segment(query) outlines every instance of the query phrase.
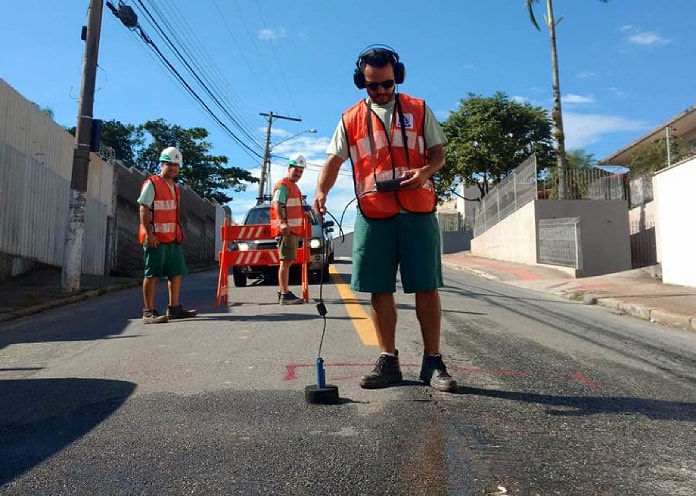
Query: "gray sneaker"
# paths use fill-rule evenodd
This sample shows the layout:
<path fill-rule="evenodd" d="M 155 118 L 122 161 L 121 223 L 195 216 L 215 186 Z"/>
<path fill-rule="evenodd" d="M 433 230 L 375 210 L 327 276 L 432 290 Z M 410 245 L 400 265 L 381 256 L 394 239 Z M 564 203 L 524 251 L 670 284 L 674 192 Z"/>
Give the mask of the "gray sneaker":
<path fill-rule="evenodd" d="M 435 389 L 445 392 L 457 392 L 458 388 L 457 383 L 448 373 L 445 365 L 440 354 L 436 355 L 423 355 L 422 366 L 419 378 L 427 385 L 429 385 Z"/>
<path fill-rule="evenodd" d="M 295 295 L 290 291 L 284 294 L 280 294 L 279 303 L 281 305 L 286 305 L 303 304 L 304 300 L 300 298 Z"/>
<path fill-rule="evenodd" d="M 143 309 L 143 315 L 142 320 L 143 324 L 151 324 L 164 323 L 168 322 L 169 318 L 165 315 L 161 315 L 154 309 L 149 310 L 147 309 Z"/>
<path fill-rule="evenodd" d="M 402 381 L 403 379 L 399 364 L 398 351 L 396 351 L 394 356 L 384 354 L 380 354 L 375 366 L 371 371 L 363 376 L 360 381 L 360 387 L 367 389 L 371 389 L 382 388 Z"/>

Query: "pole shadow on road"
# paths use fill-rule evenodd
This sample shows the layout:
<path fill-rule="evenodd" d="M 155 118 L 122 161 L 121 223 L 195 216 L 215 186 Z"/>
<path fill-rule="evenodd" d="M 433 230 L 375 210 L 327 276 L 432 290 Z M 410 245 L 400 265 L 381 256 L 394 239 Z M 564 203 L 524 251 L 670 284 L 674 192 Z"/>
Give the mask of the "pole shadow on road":
<path fill-rule="evenodd" d="M 600 414 L 639 414 L 655 420 L 670 420 L 696 422 L 696 403 L 647 399 L 631 397 L 559 396 L 530 393 L 494 390 L 459 386 L 459 393 L 505 399 L 519 402 L 534 403 L 556 407 L 569 407 L 569 411 L 560 408 L 547 410 L 550 415 L 563 416 L 582 416 Z"/>

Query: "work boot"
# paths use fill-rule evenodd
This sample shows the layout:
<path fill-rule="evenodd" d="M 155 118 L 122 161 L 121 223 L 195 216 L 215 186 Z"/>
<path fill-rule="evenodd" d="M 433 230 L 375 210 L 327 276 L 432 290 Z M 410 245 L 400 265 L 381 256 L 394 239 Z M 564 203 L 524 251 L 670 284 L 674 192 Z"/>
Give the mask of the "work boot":
<path fill-rule="evenodd" d="M 289 290 L 288 293 L 280 294 L 279 303 L 281 305 L 286 305 L 303 304 L 304 300 L 300 298 L 295 295 Z"/>
<path fill-rule="evenodd" d="M 440 354 L 424 354 L 419 378 L 427 385 L 444 392 L 457 392 L 457 383 L 448 373 L 445 365 Z"/>
<path fill-rule="evenodd" d="M 147 324 L 166 323 L 170 319 L 165 315 L 161 315 L 154 309 L 143 309 L 143 315 L 142 320 L 143 324 Z"/>
<path fill-rule="evenodd" d="M 382 388 L 402 381 L 402 374 L 400 370 L 398 355 L 398 351 L 396 351 L 394 356 L 383 354 L 380 355 L 373 370 L 361 377 L 360 384 L 361 388 L 369 389 Z"/>
<path fill-rule="evenodd" d="M 193 309 L 185 310 L 180 303 L 179 305 L 169 306 L 167 308 L 167 317 L 172 320 L 179 319 L 189 318 L 197 316 L 197 311 Z"/>

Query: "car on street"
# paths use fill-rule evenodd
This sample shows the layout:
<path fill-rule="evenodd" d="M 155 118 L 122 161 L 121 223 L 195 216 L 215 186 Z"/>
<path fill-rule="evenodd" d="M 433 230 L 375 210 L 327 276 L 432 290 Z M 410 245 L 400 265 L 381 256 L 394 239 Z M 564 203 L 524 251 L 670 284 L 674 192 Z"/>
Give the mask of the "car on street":
<path fill-rule="evenodd" d="M 332 236 L 334 221 L 326 221 L 322 223 L 320 219 L 307 203 L 302 206 L 311 223 L 312 234 L 308 240 L 310 252 L 310 260 L 308 264 L 308 274 L 326 282 L 330 281 L 329 266 L 334 260 L 334 246 Z M 235 287 L 243 287 L 247 285 L 248 279 L 261 279 L 273 281 L 277 281 L 278 265 L 245 265 L 232 267 L 232 273 Z M 243 221 L 243 225 L 270 224 L 270 203 L 264 203 L 256 205 L 249 210 Z M 277 240 L 272 239 L 246 240 L 241 240 L 234 242 L 231 249 L 244 251 L 253 250 L 277 250 Z M 300 264 L 295 264 L 291 267 L 290 281 L 295 284 L 301 281 Z M 300 239 L 300 249 L 304 240 Z"/>

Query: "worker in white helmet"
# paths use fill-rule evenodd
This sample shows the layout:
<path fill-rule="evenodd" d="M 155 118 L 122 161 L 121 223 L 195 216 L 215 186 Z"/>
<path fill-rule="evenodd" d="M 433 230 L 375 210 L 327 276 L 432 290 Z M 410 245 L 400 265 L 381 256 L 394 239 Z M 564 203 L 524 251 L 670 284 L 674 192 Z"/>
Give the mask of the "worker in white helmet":
<path fill-rule="evenodd" d="M 180 302 L 182 278 L 187 271 L 182 248 L 183 233 L 179 220 L 180 190 L 175 180 L 182 162 L 182 153 L 176 147 L 168 147 L 161 151 L 159 159 L 161 169 L 159 174 L 151 176 L 144 181 L 138 201 L 140 218 L 139 242 L 144 248 L 143 313 L 143 324 L 165 323 L 172 319 L 179 319 L 197 316 L 196 310 L 185 310 Z M 163 276 L 168 278 L 168 307 L 165 315 L 161 315 L 155 308 L 156 281 Z"/>

